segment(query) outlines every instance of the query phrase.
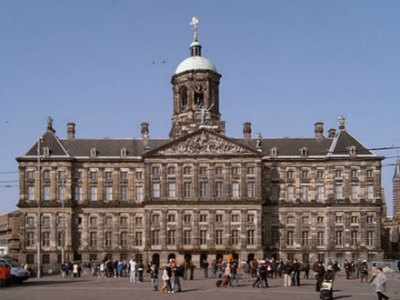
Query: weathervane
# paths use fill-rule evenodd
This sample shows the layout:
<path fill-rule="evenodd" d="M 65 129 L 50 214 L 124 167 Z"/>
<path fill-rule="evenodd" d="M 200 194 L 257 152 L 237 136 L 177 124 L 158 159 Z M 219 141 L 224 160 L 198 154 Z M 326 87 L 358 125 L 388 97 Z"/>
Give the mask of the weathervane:
<path fill-rule="evenodd" d="M 195 15 L 192 19 L 191 23 L 189 24 L 193 26 L 194 34 L 194 38 L 193 36 L 194 41 L 197 41 L 197 25 L 199 22 L 199 20 Z"/>

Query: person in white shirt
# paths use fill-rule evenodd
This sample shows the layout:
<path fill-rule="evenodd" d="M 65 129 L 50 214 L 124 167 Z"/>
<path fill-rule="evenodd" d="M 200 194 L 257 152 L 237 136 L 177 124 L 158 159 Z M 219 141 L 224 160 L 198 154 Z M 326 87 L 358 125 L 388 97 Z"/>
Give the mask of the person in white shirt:
<path fill-rule="evenodd" d="M 134 283 L 136 280 L 136 264 L 135 259 L 131 259 L 129 262 L 130 266 L 130 283 Z"/>

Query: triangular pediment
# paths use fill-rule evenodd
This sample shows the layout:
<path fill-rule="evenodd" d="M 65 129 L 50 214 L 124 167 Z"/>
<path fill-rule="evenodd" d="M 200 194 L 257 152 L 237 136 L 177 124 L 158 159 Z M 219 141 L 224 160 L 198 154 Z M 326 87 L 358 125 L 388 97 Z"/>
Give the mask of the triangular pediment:
<path fill-rule="evenodd" d="M 158 148 L 148 152 L 145 156 L 156 156 L 160 155 L 165 156 L 191 156 L 214 155 L 241 155 L 248 156 L 261 155 L 258 151 L 225 136 L 217 133 L 211 130 L 205 129 L 204 128 L 180 138 L 172 141 Z"/>

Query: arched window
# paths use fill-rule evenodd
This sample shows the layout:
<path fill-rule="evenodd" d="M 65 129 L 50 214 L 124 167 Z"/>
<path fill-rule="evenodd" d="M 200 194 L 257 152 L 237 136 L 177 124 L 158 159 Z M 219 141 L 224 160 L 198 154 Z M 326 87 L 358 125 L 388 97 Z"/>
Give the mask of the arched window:
<path fill-rule="evenodd" d="M 188 100 L 188 94 L 186 86 L 182 86 L 179 91 L 180 109 L 183 110 L 187 108 Z"/>

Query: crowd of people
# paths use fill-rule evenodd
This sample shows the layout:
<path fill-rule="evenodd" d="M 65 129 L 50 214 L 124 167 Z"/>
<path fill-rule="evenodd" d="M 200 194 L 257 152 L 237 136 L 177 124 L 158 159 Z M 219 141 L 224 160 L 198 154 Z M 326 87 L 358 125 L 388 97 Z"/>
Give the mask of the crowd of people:
<path fill-rule="evenodd" d="M 315 261 L 311 267 L 308 261 L 302 262 L 297 260 L 255 259 L 239 263 L 235 258 L 229 255 L 227 260 L 219 259 L 213 260 L 210 265 L 206 259 L 200 262 L 200 268 L 205 279 L 217 279 L 217 286 L 239 286 L 239 280 L 238 272 L 241 267 L 243 275 L 240 279 L 242 281 L 252 282 L 252 288 L 269 288 L 269 279 L 282 279 L 282 287 L 301 286 L 301 279 L 310 279 L 310 271 L 315 279 L 315 292 L 321 292 L 325 288 L 324 283 L 329 281 L 329 289 L 328 296 L 331 300 L 333 296 L 333 287 L 337 273 L 342 269 L 337 261 L 331 261 L 326 264 L 320 261 Z M 128 277 L 131 283 L 140 283 L 144 280 L 143 276 L 145 272 L 149 274 L 152 290 L 164 293 L 176 293 L 182 291 L 181 280 L 193 280 L 195 267 L 192 261 L 184 261 L 181 265 L 172 257 L 160 270 L 156 263 L 151 262 L 145 267 L 141 261 L 136 262 L 134 258 L 127 261 L 121 261 L 106 259 L 100 262 L 93 262 L 85 263 L 81 266 L 78 262 L 73 262 L 62 264 L 62 278 L 79 278 L 83 272 L 99 278 L 107 277 L 111 278 Z M 374 286 L 379 300 L 389 299 L 385 294 L 387 278 L 380 267 L 373 263 L 370 269 L 367 260 L 360 259 L 356 262 L 345 260 L 343 266 L 347 280 L 360 278 L 360 283 L 369 283 Z M 162 285 L 159 290 L 159 278 L 161 274 Z"/>

